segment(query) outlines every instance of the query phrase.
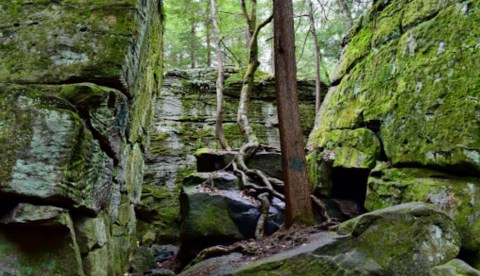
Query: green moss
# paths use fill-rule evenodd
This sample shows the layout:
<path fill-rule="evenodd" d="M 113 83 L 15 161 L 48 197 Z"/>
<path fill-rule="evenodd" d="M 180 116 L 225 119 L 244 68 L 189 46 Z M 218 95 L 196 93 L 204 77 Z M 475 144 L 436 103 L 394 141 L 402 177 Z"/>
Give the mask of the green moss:
<path fill-rule="evenodd" d="M 176 243 L 179 239 L 179 215 L 180 210 L 178 198 L 179 198 L 180 190 L 179 185 L 175 188 L 160 187 L 145 185 L 144 184 L 142 194 L 142 200 L 136 207 L 137 215 L 140 221 L 137 228 L 138 232 L 137 235 L 139 240 L 145 240 L 143 244 L 148 245 L 152 243 Z M 148 238 L 149 235 L 153 235 L 152 237 Z"/>
<path fill-rule="evenodd" d="M 126 52 L 130 43 L 131 28 L 134 16 L 132 3 L 125 1 L 118 5 L 112 5 L 110 1 L 97 2 L 93 8 L 87 3 L 77 3 L 75 10 L 70 8 L 71 3 L 64 2 L 55 6 L 43 1 L 28 6 L 23 0 L 11 5 L 4 5 L 0 12 L 0 25 L 9 26 L 6 34 L 10 37 L 7 42 L 0 45 L 0 58 L 1 62 L 0 69 L 3 81 L 13 82 L 19 80 L 36 83 L 53 83 L 65 81 L 74 76 L 83 79 L 106 78 L 119 76 Z M 61 44 L 48 42 L 54 41 L 60 33 L 69 41 Z M 19 27 L 13 27 L 12 23 L 17 23 Z M 24 45 L 27 47 L 17 47 L 17 45 Z M 38 24 L 31 24 L 32 20 Z"/>
<path fill-rule="evenodd" d="M 402 28 L 406 29 L 423 21 L 431 17 L 432 17 L 438 13 L 440 9 L 445 7 L 446 2 L 437 1 L 433 0 L 412 0 L 414 1 L 409 1 L 404 9 L 404 13 L 402 21 Z"/>
<path fill-rule="evenodd" d="M 317 151 L 313 151 L 307 155 L 306 159 L 307 163 L 307 170 L 309 183 L 315 192 L 326 196 L 330 196 L 332 187 L 332 162 L 326 162 L 323 158 L 323 154 Z"/>
<path fill-rule="evenodd" d="M 188 167 L 180 168 L 177 171 L 176 183 L 179 184 L 183 183 L 184 178 L 193 173 L 196 171 L 196 166 L 186 166 Z M 208 152 L 208 149 L 206 148 L 200 148 L 195 152 L 195 156 L 199 156 L 198 155 L 203 153 L 204 152 Z"/>
<path fill-rule="evenodd" d="M 381 152 L 381 146 L 379 140 L 373 132 L 365 128 L 360 128 L 353 130 L 333 130 L 326 133 L 315 142 L 315 146 L 327 152 L 332 152 L 333 165 L 334 167 L 355 168 L 373 168 L 380 156 Z"/>
<path fill-rule="evenodd" d="M 209 195 L 204 193 L 198 193 L 195 191 L 195 187 L 185 187 L 181 197 L 182 211 L 182 235 L 184 235 L 190 239 L 196 239 L 204 236 L 235 239 L 241 239 L 242 235 L 237 228 L 235 224 L 230 217 L 228 204 L 224 197 L 220 196 Z"/>
<path fill-rule="evenodd" d="M 480 81 L 477 75 L 472 74 L 480 64 L 480 56 L 477 51 L 478 43 L 474 34 L 478 27 L 473 22 L 480 17 L 479 3 L 473 2 L 461 8 L 453 3 L 430 1 L 409 1 L 406 7 L 400 0 L 387 3 L 379 10 L 372 12 L 360 31 L 355 35 L 344 56 L 344 65 L 340 65 L 340 70 L 350 69 L 340 82 L 329 94 L 319 115 L 318 125 L 310 137 L 309 144 L 315 147 L 320 139 L 330 132 L 339 129 L 353 129 L 376 124 L 388 160 L 395 165 L 415 164 L 440 168 L 460 173 L 478 174 L 480 170 L 480 130 L 476 119 L 479 102 Z M 377 48 L 369 51 L 349 67 L 346 62 L 368 47 L 361 43 L 371 31 L 378 41 Z M 398 22 L 400 15 L 408 27 L 399 35 L 384 35 L 390 32 L 383 28 L 382 20 Z M 416 13 L 417 8 L 420 12 L 418 19 L 407 19 L 411 14 Z M 377 25 L 372 25 L 377 20 Z M 447 30 L 444 26 L 450 26 Z"/>
<path fill-rule="evenodd" d="M 428 202 L 433 204 L 439 209 L 447 213 L 455 222 L 462 236 L 462 247 L 471 250 L 478 250 L 480 247 L 480 227 L 478 223 L 480 216 L 477 203 L 480 202 L 479 179 L 473 178 L 456 176 L 433 170 L 416 168 L 404 168 L 398 169 L 379 166 L 371 173 L 368 183 L 368 188 L 365 206 L 368 210 L 375 210 L 407 202 L 418 201 Z"/>
<path fill-rule="evenodd" d="M 359 61 L 359 60 L 368 55 L 371 48 L 371 43 L 373 32 L 371 22 L 369 25 L 365 26 L 353 37 L 349 43 L 346 52 L 342 56 L 339 64 L 336 69 L 335 75 L 335 79 L 341 79 L 348 71 L 350 67 Z"/>
<path fill-rule="evenodd" d="M 206 153 L 209 153 L 211 150 L 208 148 L 200 148 L 196 150 L 194 155 L 196 156 L 194 157 L 198 157 Z"/>
<path fill-rule="evenodd" d="M 225 80 L 225 86 L 227 86 L 231 85 L 235 83 L 242 83 L 245 72 L 241 71 L 243 72 L 239 72 L 232 75 L 226 79 Z M 254 82 L 258 83 L 263 81 L 270 80 L 272 79 L 272 75 L 269 74 L 269 73 L 258 70 L 256 70 L 254 78 Z"/>

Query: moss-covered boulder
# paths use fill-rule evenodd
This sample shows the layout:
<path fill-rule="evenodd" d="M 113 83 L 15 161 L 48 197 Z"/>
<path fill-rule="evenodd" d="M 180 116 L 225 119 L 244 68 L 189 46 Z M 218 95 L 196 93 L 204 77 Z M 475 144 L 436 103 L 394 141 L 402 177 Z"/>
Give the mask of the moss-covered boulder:
<path fill-rule="evenodd" d="M 95 213 L 105 206 L 108 200 L 113 178 L 113 161 L 102 149 L 90 130 L 85 128 L 79 115 L 62 99 L 44 94 L 48 87 L 40 88 L 13 85 L 0 87 L 0 118 L 2 125 L 0 136 L 0 140 L 4 150 L 0 151 L 0 196 L 8 194 L 9 199 L 26 197 L 52 204 L 68 205 L 72 207 L 85 209 Z"/>
<path fill-rule="evenodd" d="M 480 131 L 478 117 L 480 90 L 479 75 L 473 73 L 479 70 L 480 58 L 477 37 L 480 32 L 477 22 L 480 18 L 480 9 L 478 1 L 443 1 L 417 0 L 413 1 L 395 0 L 391 1 L 375 1 L 372 8 L 352 30 L 350 42 L 345 50 L 334 81 L 335 87 L 330 90 L 319 114 L 317 126 L 310 136 L 309 145 L 315 148 L 320 147 L 329 141 L 332 132 L 369 128 L 378 135 L 387 159 L 394 165 L 411 165 L 428 166 L 451 171 L 480 175 Z M 347 135 L 334 143 L 346 143 L 351 138 Z"/>
<path fill-rule="evenodd" d="M 188 259 L 194 257 L 200 250 L 209 246 L 221 244 L 230 244 L 237 241 L 254 237 L 256 225 L 260 214 L 260 203 L 255 199 L 242 193 L 240 190 L 218 190 L 214 187 L 209 187 L 206 185 L 198 185 L 194 186 L 184 186 L 180 197 L 181 217 L 181 237 L 182 245 L 180 253 L 182 259 Z M 269 211 L 265 227 L 265 234 L 269 235 L 278 230 L 283 222 L 283 209 L 278 206 L 278 201 L 273 201 L 272 206 Z"/>
<path fill-rule="evenodd" d="M 449 174 L 427 169 L 415 168 L 391 168 L 379 165 L 371 174 L 369 178 L 367 194 L 365 206 L 368 210 L 375 210 L 407 202 L 416 201 L 422 201 L 434 204 L 438 209 L 443 211 L 449 215 L 455 222 L 462 238 L 462 248 L 475 251 L 480 249 L 480 211 L 478 203 L 480 200 L 480 180 L 477 178 L 456 176 Z"/>
<path fill-rule="evenodd" d="M 373 1 L 372 7 L 351 30 L 333 81 L 333 85 L 327 94 L 308 142 L 312 154 L 309 158 L 310 177 L 312 184 L 328 195 L 330 190 L 354 188 L 338 182 L 340 172 L 346 175 L 361 167 L 367 173 L 373 169 L 369 178 L 365 207 L 370 211 L 406 202 L 417 201 L 429 202 L 445 212 L 455 221 L 462 236 L 462 248 L 466 250 L 466 255 L 477 255 L 480 249 L 478 241 L 478 190 L 480 171 L 480 130 L 479 126 L 480 94 L 480 76 L 472 72 L 480 71 L 479 33 L 480 5 L 478 1 L 393 0 L 389 1 Z"/>
<path fill-rule="evenodd" d="M 341 224 L 337 231 L 340 235 L 349 234 L 354 237 L 356 246 L 366 251 L 382 267 L 389 273 L 397 275 L 425 274 L 429 272 L 429 269 L 437 265 L 442 264 L 454 258 L 459 253 L 461 241 L 454 222 L 445 214 L 436 210 L 434 206 L 418 202 L 404 204 L 382 209 L 368 213 Z"/>

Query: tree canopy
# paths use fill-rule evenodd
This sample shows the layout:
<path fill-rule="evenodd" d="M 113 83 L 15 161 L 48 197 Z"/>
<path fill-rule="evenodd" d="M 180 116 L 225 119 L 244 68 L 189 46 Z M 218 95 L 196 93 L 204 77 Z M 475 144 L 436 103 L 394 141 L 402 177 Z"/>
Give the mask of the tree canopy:
<path fill-rule="evenodd" d="M 165 8 L 168 15 L 166 23 L 165 42 L 165 67 L 170 68 L 180 68 L 203 67 L 215 65 L 213 59 L 215 51 L 210 12 L 210 2 L 197 0 L 165 0 Z M 347 34 L 350 22 L 347 18 L 349 16 L 353 22 L 357 21 L 365 9 L 370 6 L 372 0 L 312 0 L 313 12 L 321 61 L 321 75 L 322 81 L 327 82 L 340 55 L 342 39 Z M 248 28 L 243 17 L 240 1 L 217 0 L 217 18 L 220 31 L 220 37 L 225 65 L 232 65 L 242 69 L 246 69 L 248 57 Z M 297 77 L 315 79 L 315 49 L 308 15 L 309 7 L 307 0 L 293 0 L 296 43 Z M 268 24 L 258 37 L 260 70 L 273 73 L 273 26 Z M 262 0 L 258 2 L 257 14 L 259 23 L 272 13 L 272 1 Z M 348 15 L 344 15 L 347 10 Z"/>

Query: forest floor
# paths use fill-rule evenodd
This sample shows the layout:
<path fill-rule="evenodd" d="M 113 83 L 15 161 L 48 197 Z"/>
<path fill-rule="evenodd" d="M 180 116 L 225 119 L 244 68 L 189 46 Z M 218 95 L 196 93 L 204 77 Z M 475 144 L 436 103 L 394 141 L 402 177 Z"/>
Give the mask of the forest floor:
<path fill-rule="evenodd" d="M 236 252 L 242 253 L 242 258 L 237 262 L 251 262 L 266 258 L 270 256 L 296 248 L 307 244 L 316 238 L 314 234 L 321 232 L 327 231 L 331 225 L 322 224 L 320 225 L 305 227 L 293 227 L 289 229 L 282 229 L 271 235 L 260 240 L 248 239 L 250 240 L 243 240 L 225 247 L 232 250 L 224 254 L 216 252 L 204 259 L 206 259 Z M 166 269 L 178 272 L 181 268 L 180 262 L 173 257 L 173 258 L 157 264 L 159 268 Z M 209 275 L 211 270 L 215 268 L 207 266 L 200 270 L 196 270 L 194 274 L 190 273 L 189 276 L 202 275 Z"/>

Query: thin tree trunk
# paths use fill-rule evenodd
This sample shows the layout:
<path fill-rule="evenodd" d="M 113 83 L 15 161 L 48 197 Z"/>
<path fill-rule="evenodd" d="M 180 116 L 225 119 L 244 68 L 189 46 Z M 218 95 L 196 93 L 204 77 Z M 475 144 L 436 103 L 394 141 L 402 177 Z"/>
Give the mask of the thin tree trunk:
<path fill-rule="evenodd" d="M 338 6 L 343 16 L 348 29 L 350 30 L 351 29 L 353 25 L 353 21 L 351 13 L 349 8 L 344 0 L 336 0 Z"/>
<path fill-rule="evenodd" d="M 315 112 L 318 113 L 320 107 L 321 101 L 321 90 L 320 61 L 320 51 L 318 43 L 317 34 L 315 24 L 314 12 L 312 0 L 307 0 L 308 2 L 309 10 L 308 17 L 309 15 L 310 27 L 310 32 L 311 32 L 314 45 L 315 53 L 315 75 L 316 91 Z"/>
<path fill-rule="evenodd" d="M 217 68 L 216 93 L 217 99 L 216 122 L 216 133 L 220 143 L 222 149 L 230 149 L 230 148 L 225 138 L 222 125 L 223 119 L 223 84 L 224 80 L 223 71 L 223 59 L 220 42 L 220 34 L 219 27 L 217 23 L 217 16 L 216 5 L 215 0 L 210 0 L 211 12 L 212 21 L 215 43 L 217 64 Z"/>
<path fill-rule="evenodd" d="M 205 25 L 206 31 L 206 35 L 207 53 L 207 65 L 209 68 L 212 64 L 211 46 L 211 28 L 208 26 L 210 25 L 208 21 L 207 21 Z"/>
<path fill-rule="evenodd" d="M 196 39 L 196 26 L 194 21 L 192 19 L 191 25 L 190 36 L 191 34 L 190 52 L 191 64 L 191 68 L 195 68 L 196 66 L 196 47 L 195 43 Z"/>
<path fill-rule="evenodd" d="M 254 75 L 260 64 L 258 60 L 258 35 L 261 29 L 271 22 L 273 16 L 271 16 L 257 26 L 256 22 L 257 20 L 256 16 L 257 2 L 256 0 L 251 0 L 251 10 L 249 15 L 245 4 L 245 0 L 241 0 L 241 5 L 243 14 L 247 22 L 250 38 L 248 48 L 248 62 L 247 69 L 243 78 L 240 100 L 237 115 L 237 122 L 241 131 L 241 132 L 247 141 L 247 143 L 252 145 L 251 149 L 256 149 L 259 145 L 258 139 L 254 133 L 247 116 L 249 99 L 254 83 Z"/>
<path fill-rule="evenodd" d="M 305 153 L 299 113 L 296 77 L 295 46 L 295 40 L 293 18 L 293 9 L 291 0 L 274 0 L 274 4 L 275 62 L 276 66 L 275 73 L 276 87 L 282 157 L 282 162 L 285 184 L 284 186 L 286 206 L 285 213 L 285 227 L 288 228 L 297 224 L 313 224 L 313 215 L 311 203 L 309 185 L 307 179 Z"/>

